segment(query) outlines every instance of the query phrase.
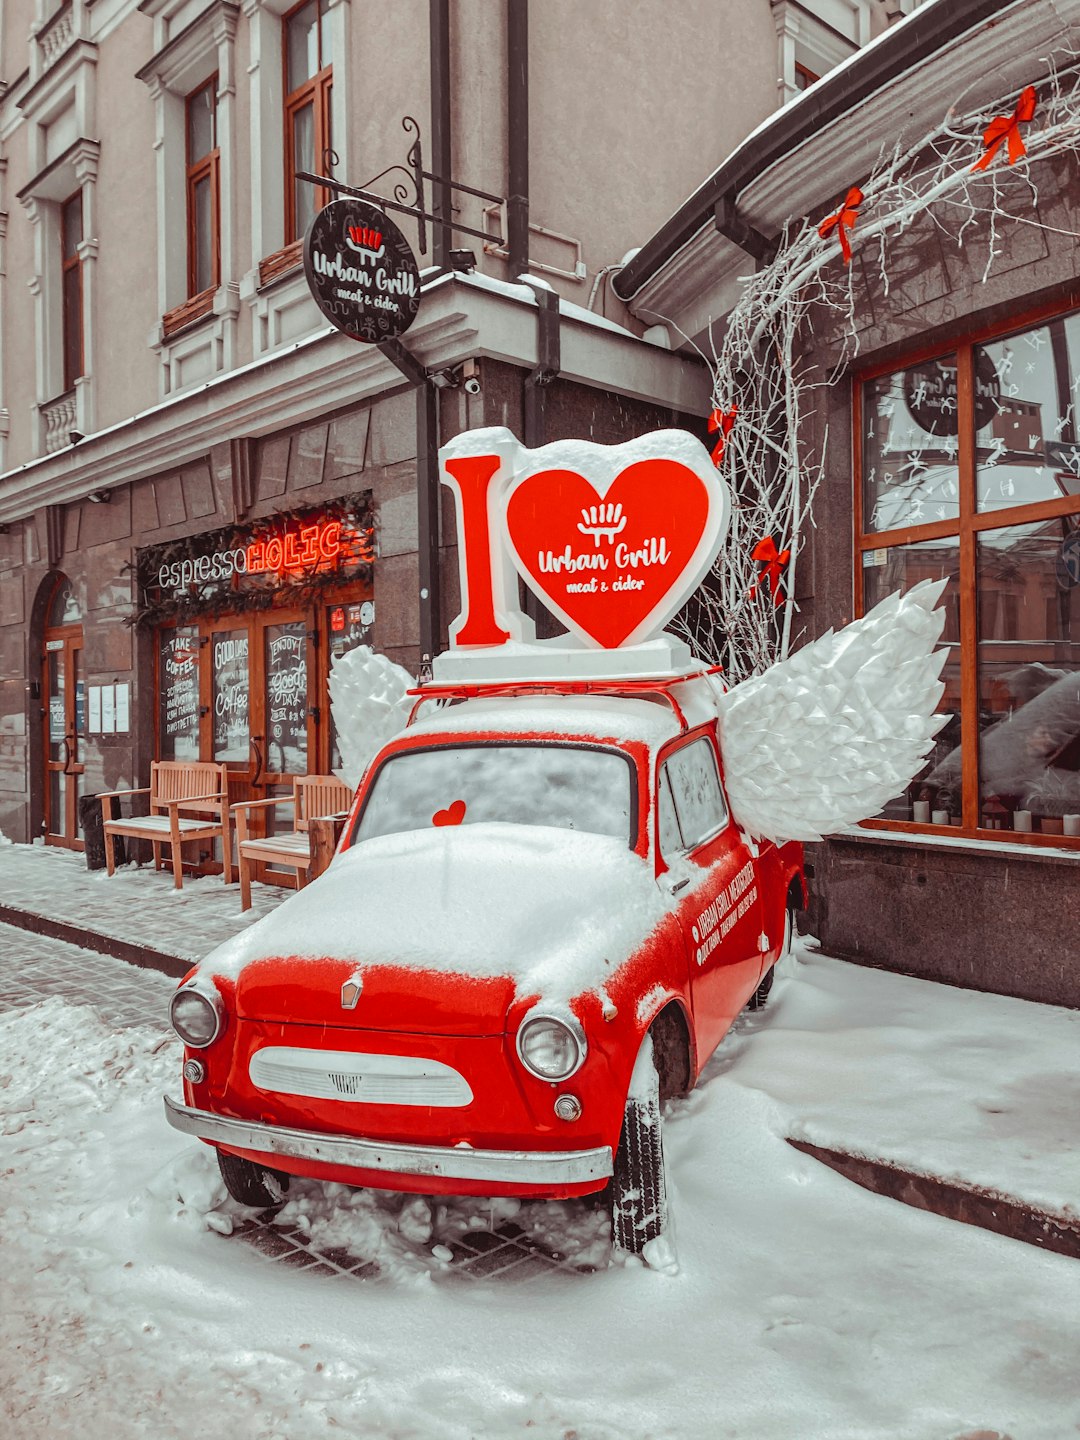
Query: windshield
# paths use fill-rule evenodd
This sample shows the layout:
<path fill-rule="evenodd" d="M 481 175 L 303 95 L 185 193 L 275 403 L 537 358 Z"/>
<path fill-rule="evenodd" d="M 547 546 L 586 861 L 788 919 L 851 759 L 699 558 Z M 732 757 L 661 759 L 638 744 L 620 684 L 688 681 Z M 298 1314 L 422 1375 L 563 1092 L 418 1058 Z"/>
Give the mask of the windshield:
<path fill-rule="evenodd" d="M 406 751 L 389 758 L 376 773 L 354 835 L 354 843 L 380 836 L 440 825 L 498 822 L 561 828 L 615 836 L 632 844 L 633 766 L 629 756 L 615 751 L 580 746 L 526 743 L 479 744 Z"/>

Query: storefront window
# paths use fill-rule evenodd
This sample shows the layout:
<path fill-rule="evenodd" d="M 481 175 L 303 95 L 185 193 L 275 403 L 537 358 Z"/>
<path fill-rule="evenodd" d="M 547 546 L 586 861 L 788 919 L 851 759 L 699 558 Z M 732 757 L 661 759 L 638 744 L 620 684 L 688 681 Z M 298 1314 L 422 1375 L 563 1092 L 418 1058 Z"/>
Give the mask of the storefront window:
<path fill-rule="evenodd" d="M 952 756 L 959 762 L 962 742 L 962 702 L 959 600 L 960 551 L 954 537 L 866 551 L 863 556 L 863 605 L 866 611 L 897 590 L 906 591 L 923 580 L 948 580 L 939 604 L 945 611 L 945 624 L 939 645 L 948 652 L 941 674 L 945 689 L 937 710 L 951 717 L 938 733 L 926 763 L 903 793 L 887 804 L 881 813 L 887 819 L 955 825 L 961 824 L 961 794 L 959 776 L 939 773 Z"/>
<path fill-rule="evenodd" d="M 870 381 L 865 388 L 865 419 L 863 443 L 863 513 L 867 531 L 884 532 L 959 517 L 959 461 L 956 355 L 946 357 Z"/>
<path fill-rule="evenodd" d="M 994 371 L 997 407 L 976 417 L 976 454 L 978 509 L 989 511 L 1080 494 L 1080 446 L 1077 429 L 1077 405 L 1080 400 L 1080 315 L 1073 315 L 976 349 L 976 363 Z"/>
<path fill-rule="evenodd" d="M 362 644 L 370 644 L 373 631 L 375 611 L 373 601 L 368 600 L 359 603 L 335 604 L 327 607 L 327 629 L 329 633 L 331 661 Z M 342 763 L 332 711 L 330 717 L 331 769 L 336 772 Z"/>
<path fill-rule="evenodd" d="M 247 763 L 250 750 L 249 715 L 250 680 L 248 632 L 246 628 L 213 632 L 211 639 L 212 677 L 213 761 L 220 762 Z"/>
<path fill-rule="evenodd" d="M 268 625 L 264 632 L 267 721 L 268 727 L 266 770 L 272 774 L 302 775 L 307 773 L 308 717 L 307 627 L 303 621 Z"/>
<path fill-rule="evenodd" d="M 954 828 L 974 836 L 1053 837 L 1048 843 L 1080 844 L 1080 449 L 1075 423 L 1080 383 L 1080 315 L 1070 315 L 1006 336 L 985 337 L 934 359 L 865 380 L 857 422 L 860 461 L 857 587 L 862 614 L 887 595 L 928 578 L 946 578 L 942 712 L 950 714 L 920 775 L 871 823 Z"/>
<path fill-rule="evenodd" d="M 987 827 L 1062 835 L 1065 816 L 1080 817 L 1080 590 L 1067 557 L 1080 557 L 1080 517 L 1072 517 L 985 531 L 978 538 L 977 567 L 979 594 L 979 766 L 981 823 Z"/>
<path fill-rule="evenodd" d="M 47 622 L 48 626 L 53 627 L 81 623 L 82 615 L 70 581 L 64 577 L 58 584 L 50 604 Z"/>
<path fill-rule="evenodd" d="M 198 628 L 187 624 L 159 632 L 159 679 L 158 690 L 160 758 L 164 760 L 199 760 L 199 662 L 200 646 Z"/>

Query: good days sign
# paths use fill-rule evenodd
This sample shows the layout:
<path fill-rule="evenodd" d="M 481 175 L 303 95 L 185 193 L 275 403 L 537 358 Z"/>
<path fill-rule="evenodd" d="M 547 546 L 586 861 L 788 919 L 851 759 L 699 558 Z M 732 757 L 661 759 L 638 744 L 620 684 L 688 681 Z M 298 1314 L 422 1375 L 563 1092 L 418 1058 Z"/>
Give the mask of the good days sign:
<path fill-rule="evenodd" d="M 586 647 L 612 649 L 646 641 L 658 634 L 704 578 L 720 548 L 730 517 L 730 495 L 703 445 L 685 432 L 665 429 L 613 447 L 581 441 L 559 441 L 532 451 L 520 445 L 510 432 L 500 427 L 458 435 L 440 451 L 443 479 L 456 496 L 463 610 L 449 630 L 454 646 L 491 646 L 527 638 L 530 624 L 518 606 L 517 574 Z"/>

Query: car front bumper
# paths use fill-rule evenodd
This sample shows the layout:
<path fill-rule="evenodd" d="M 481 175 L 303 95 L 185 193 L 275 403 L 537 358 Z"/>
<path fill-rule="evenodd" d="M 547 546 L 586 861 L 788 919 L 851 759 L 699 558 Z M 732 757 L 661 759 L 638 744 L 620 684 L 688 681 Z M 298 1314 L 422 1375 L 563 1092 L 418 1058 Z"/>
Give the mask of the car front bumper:
<path fill-rule="evenodd" d="M 177 1103 L 167 1096 L 163 1098 L 167 1121 L 176 1129 L 230 1149 L 402 1176 L 425 1176 L 444 1181 L 535 1186 L 542 1189 L 604 1181 L 613 1174 L 613 1156 L 609 1146 L 574 1151 L 500 1150 L 390 1143 L 283 1127 L 221 1116 Z"/>

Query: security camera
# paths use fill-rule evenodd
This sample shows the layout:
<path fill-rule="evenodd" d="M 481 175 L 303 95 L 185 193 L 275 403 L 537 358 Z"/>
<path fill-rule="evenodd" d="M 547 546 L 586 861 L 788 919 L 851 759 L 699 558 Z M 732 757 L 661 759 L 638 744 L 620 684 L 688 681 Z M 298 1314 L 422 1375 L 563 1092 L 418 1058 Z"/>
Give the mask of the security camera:
<path fill-rule="evenodd" d="M 479 378 L 475 376 L 471 376 L 464 380 L 464 390 L 471 395 L 476 395 L 481 393 L 481 383 Z"/>

